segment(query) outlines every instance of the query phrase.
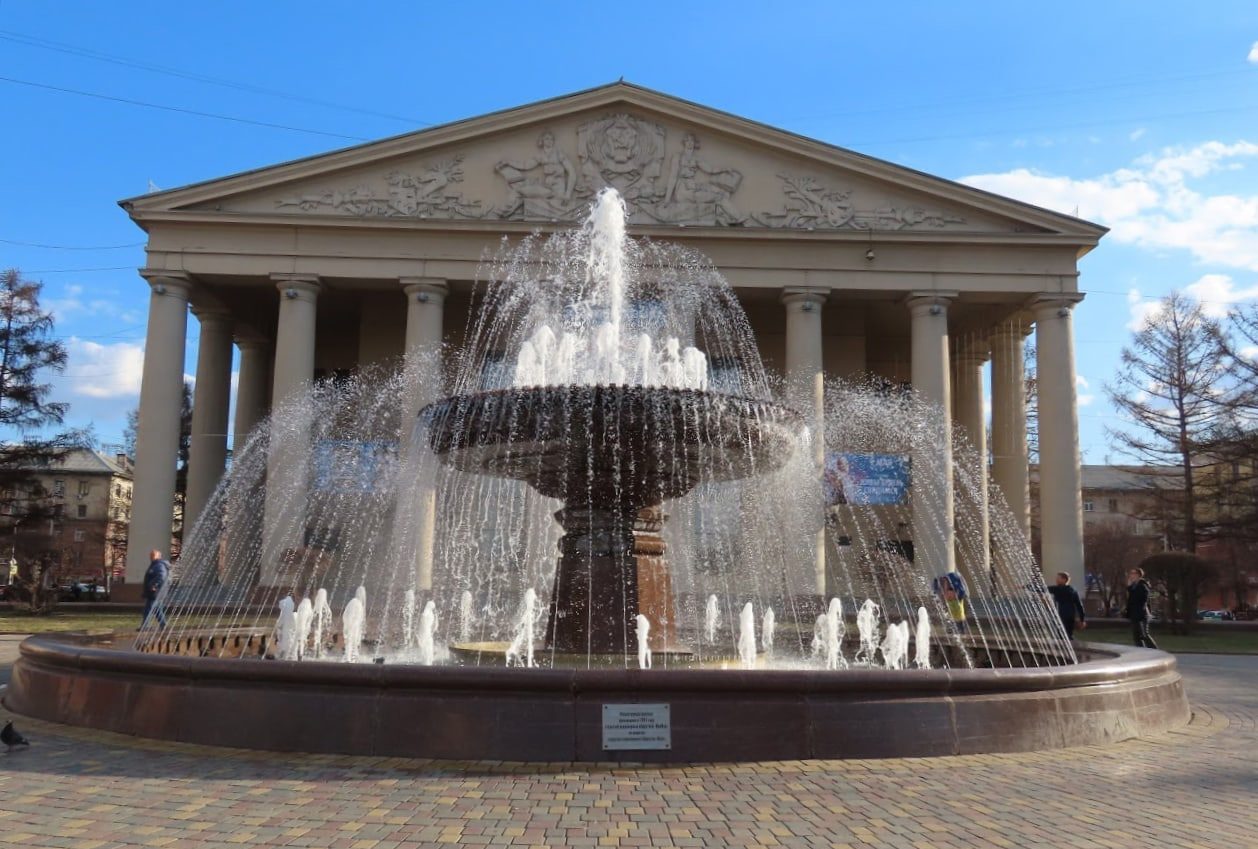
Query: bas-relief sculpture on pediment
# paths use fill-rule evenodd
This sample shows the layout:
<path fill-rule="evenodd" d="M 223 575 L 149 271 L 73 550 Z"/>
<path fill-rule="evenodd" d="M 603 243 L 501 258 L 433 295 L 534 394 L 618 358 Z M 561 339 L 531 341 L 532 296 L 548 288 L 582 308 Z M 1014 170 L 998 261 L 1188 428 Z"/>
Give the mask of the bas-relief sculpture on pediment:
<path fill-rule="evenodd" d="M 621 111 L 584 122 L 574 129 L 574 148 L 568 148 L 557 131 L 544 128 L 526 155 L 474 166 L 497 179 L 503 194 L 497 199 L 465 199 L 457 184 L 464 182 L 463 155 L 424 164 L 407 171 L 397 170 L 350 188 L 318 190 L 276 199 L 276 209 L 324 210 L 361 217 L 518 220 L 544 222 L 577 221 L 585 215 L 595 194 L 606 186 L 615 187 L 625 199 L 631 223 L 688 226 L 757 226 L 769 228 L 817 230 L 831 229 L 888 230 L 947 227 L 967 223 L 959 216 L 912 205 L 871 204 L 863 209 L 851 188 L 835 188 L 810 175 L 777 173 L 782 202 L 778 209 L 748 212 L 739 204 L 738 193 L 745 185 L 744 174 L 727 163 L 701 156 L 701 140 L 691 131 L 682 132 L 672 143 L 664 126 Z M 759 178 L 763 204 L 766 178 Z"/>
<path fill-rule="evenodd" d="M 418 172 L 391 171 L 384 178 L 384 186 L 363 184 L 348 190 L 325 190 L 282 198 L 276 201 L 276 208 L 298 208 L 304 211 L 314 211 L 326 208 L 338 212 L 361 217 L 397 216 L 408 217 L 478 218 L 484 215 L 481 202 L 464 200 L 461 192 L 450 190 L 451 185 L 463 181 L 462 156 L 426 165 Z"/>

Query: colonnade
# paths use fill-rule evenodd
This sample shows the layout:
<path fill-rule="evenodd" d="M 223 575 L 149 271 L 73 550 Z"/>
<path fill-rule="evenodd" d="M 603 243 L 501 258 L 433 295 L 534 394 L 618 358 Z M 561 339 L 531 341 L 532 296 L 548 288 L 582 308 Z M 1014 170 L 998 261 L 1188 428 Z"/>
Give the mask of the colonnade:
<path fill-rule="evenodd" d="M 291 404 L 268 462 L 268 486 L 280 493 L 304 478 L 310 458 L 305 444 L 313 411 L 292 406 L 314 379 L 317 305 L 323 285 L 317 275 L 273 274 L 280 306 L 273 351 L 268 340 L 234 324 L 229 313 L 211 303 L 199 303 L 195 282 L 180 272 L 144 271 L 151 293 L 141 396 L 127 582 L 138 584 L 147 565 L 147 550 L 168 546 L 175 486 L 188 303 L 201 324 L 184 523 L 190 529 L 209 500 L 225 466 L 232 341 L 241 349 L 233 450 L 238 450 L 270 406 Z M 1028 537 L 1030 528 L 1023 352 L 1032 325 L 1037 333 L 1041 473 L 1040 480 L 1044 571 L 1081 572 L 1083 552 L 1072 312 L 1081 295 L 1044 293 L 1026 305 L 1033 322 L 1017 316 L 980 336 L 969 335 L 953 360 L 948 315 L 958 293 L 933 290 L 908 292 L 903 302 L 911 323 L 911 383 L 926 398 L 948 411 L 936 445 L 945 473 L 912 485 L 914 551 L 935 574 L 955 568 L 951 428 L 954 420 L 984 457 L 987 435 L 983 405 L 983 371 L 990 357 L 992 398 L 991 440 L 992 476 Z M 789 403 L 804 412 L 816 434 L 824 430 L 824 339 L 822 314 L 830 294 L 828 288 L 784 288 L 781 299 L 786 315 L 786 381 Z M 440 351 L 447 282 L 432 278 L 404 277 L 397 282 L 407 304 L 405 343 L 408 351 Z M 263 582 L 275 580 L 281 552 L 303 542 L 291 536 L 303 525 L 289 514 L 305 507 L 300 498 L 268 498 L 263 525 Z M 422 586 L 431 575 L 434 498 L 422 502 L 417 566 Z M 440 392 L 438 360 L 422 365 L 409 406 L 415 412 Z M 819 591 L 825 580 L 825 531 L 819 515 L 812 548 Z M 813 459 L 819 471 L 824 461 L 824 442 L 816 439 Z"/>

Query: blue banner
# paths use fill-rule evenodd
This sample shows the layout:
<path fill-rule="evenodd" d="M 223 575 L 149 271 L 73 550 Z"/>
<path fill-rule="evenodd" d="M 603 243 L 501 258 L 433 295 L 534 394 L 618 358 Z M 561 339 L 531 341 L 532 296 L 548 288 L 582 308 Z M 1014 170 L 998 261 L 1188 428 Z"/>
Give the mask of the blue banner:
<path fill-rule="evenodd" d="M 314 454 L 315 490 L 320 491 L 354 491 L 368 493 L 376 489 L 377 481 L 384 477 L 386 464 L 393 462 L 397 448 L 391 441 L 361 442 L 345 440 L 321 440 L 316 446 Z"/>
<path fill-rule="evenodd" d="M 910 481 L 910 460 L 907 456 L 883 454 L 858 454 L 833 452 L 826 455 L 823 483 L 825 500 L 828 506 L 840 504 L 863 505 L 897 505 L 906 503 Z"/>

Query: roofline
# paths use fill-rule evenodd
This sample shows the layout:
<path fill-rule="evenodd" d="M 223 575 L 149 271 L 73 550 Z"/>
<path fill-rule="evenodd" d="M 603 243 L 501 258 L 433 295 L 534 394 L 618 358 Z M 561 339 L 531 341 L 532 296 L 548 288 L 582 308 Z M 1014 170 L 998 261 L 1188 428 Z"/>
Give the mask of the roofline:
<path fill-rule="evenodd" d="M 1016 218 L 1018 210 L 1052 222 L 1095 244 L 1110 229 L 1090 221 L 1061 213 L 892 162 L 639 85 L 621 80 L 615 82 L 406 132 L 371 141 L 193 183 L 179 187 L 130 197 L 117 202 L 129 215 L 135 206 L 173 198 L 212 186 L 235 183 L 268 172 L 276 174 L 276 184 L 285 181 L 280 174 L 322 161 L 333 160 L 352 152 L 362 153 L 376 151 L 381 159 L 404 152 L 389 149 L 404 141 L 454 132 L 466 126 L 528 117 L 528 113 L 565 102 L 590 98 L 596 95 L 623 92 L 627 99 L 642 107 L 667 112 L 669 105 L 680 106 L 760 134 L 809 146 L 846 158 L 853 158 L 870 166 L 870 176 L 893 180 L 909 176 L 926 185 L 917 187 L 936 194 L 958 193 L 971 198 L 974 205 L 990 207 L 1006 207 L 1008 216 Z M 260 187 L 250 186 L 245 191 Z"/>

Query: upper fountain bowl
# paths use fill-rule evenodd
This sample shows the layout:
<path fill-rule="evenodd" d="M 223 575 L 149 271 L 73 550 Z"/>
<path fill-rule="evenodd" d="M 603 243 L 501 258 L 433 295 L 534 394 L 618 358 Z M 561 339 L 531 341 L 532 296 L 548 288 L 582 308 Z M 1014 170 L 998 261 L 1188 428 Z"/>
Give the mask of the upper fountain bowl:
<path fill-rule="evenodd" d="M 620 385 L 568 385 L 516 388 L 452 396 L 426 406 L 419 415 L 428 428 L 428 443 L 442 462 L 463 471 L 525 481 L 545 496 L 606 506 L 650 505 L 683 495 L 702 482 L 735 480 L 780 469 L 790 458 L 803 427 L 802 417 L 790 408 L 769 401 L 700 390 Z"/>

